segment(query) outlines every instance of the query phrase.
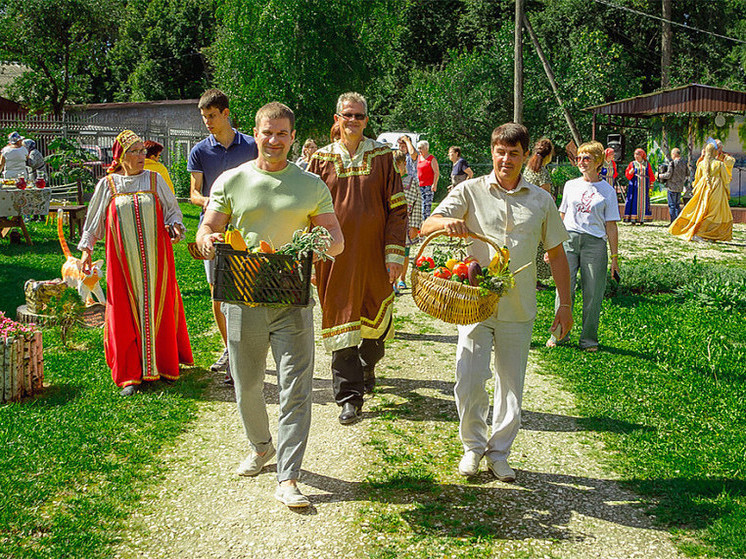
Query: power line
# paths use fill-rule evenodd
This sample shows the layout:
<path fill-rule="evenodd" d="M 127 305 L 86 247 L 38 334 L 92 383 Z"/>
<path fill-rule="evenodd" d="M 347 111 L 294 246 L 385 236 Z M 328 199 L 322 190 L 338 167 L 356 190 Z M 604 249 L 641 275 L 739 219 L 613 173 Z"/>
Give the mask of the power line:
<path fill-rule="evenodd" d="M 680 23 L 679 22 L 637 10 L 628 7 L 615 4 L 607 0 L 593 0 L 594 2 L 645 17 L 674 25 L 689 30 L 713 36 L 719 38 L 728 40 L 742 44 L 746 44 L 746 40 L 739 39 Z"/>

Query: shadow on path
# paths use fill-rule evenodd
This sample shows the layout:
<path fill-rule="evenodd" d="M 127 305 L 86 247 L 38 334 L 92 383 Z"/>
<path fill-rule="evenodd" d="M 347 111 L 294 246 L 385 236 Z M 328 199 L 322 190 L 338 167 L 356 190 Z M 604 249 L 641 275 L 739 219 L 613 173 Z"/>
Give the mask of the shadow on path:
<path fill-rule="evenodd" d="M 491 474 L 484 470 L 470 480 L 476 483 L 497 485 L 474 485 L 440 484 L 420 479 L 398 480 L 399 488 L 373 482 L 347 482 L 304 469 L 300 478 L 303 483 L 324 492 L 310 497 L 315 504 L 348 501 L 371 501 L 392 504 L 409 505 L 399 514 L 416 533 L 450 537 L 470 537 L 484 535 L 507 540 L 538 539 L 572 541 L 582 541 L 587 536 L 570 528 L 571 519 L 577 514 L 628 527 L 650 529 L 650 522 L 637 509 L 645 503 L 620 499 L 630 499 L 629 494 L 620 491 L 620 483 L 612 480 L 518 470 L 516 484 L 501 484 L 495 481 Z"/>
<path fill-rule="evenodd" d="M 458 335 L 430 334 L 412 333 L 408 332 L 396 331 L 394 337 L 396 340 L 413 341 L 427 341 L 452 344 L 456 344 L 458 341 Z"/>
<path fill-rule="evenodd" d="M 533 411 L 524 409 L 522 413 L 521 429 L 526 430 L 550 432 L 577 432 L 588 431 L 622 433 L 629 433 L 639 430 L 651 431 L 651 427 L 605 417 L 581 417 Z"/>

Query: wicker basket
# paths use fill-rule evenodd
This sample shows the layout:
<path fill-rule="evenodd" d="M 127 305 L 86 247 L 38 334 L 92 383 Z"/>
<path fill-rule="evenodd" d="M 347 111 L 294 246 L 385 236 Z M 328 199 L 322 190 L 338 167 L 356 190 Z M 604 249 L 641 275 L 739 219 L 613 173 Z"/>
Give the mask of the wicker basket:
<path fill-rule="evenodd" d="M 413 266 L 411 277 L 412 295 L 416 304 L 422 311 L 431 316 L 449 323 L 462 325 L 478 323 L 490 317 L 496 310 L 500 296 L 492 291 L 485 295 L 479 287 L 475 287 L 450 280 L 436 277 L 431 273 L 423 272 Z M 442 230 L 429 235 L 422 244 L 414 261 L 417 261 L 430 241 L 439 236 L 446 234 Z M 494 247 L 498 256 L 502 254 L 497 245 L 488 238 L 471 232 L 470 237 L 486 242 Z"/>

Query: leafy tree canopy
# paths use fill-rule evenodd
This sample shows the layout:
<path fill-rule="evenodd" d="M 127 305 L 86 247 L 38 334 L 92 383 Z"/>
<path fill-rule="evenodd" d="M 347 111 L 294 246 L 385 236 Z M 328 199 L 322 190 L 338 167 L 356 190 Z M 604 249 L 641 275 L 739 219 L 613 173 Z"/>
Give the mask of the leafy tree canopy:
<path fill-rule="evenodd" d="M 210 84 L 210 77 L 205 57 L 202 50 L 213 42 L 216 23 L 213 0 L 135 0 L 127 3 L 119 28 L 118 39 L 109 52 L 109 66 L 113 74 L 113 99 L 119 101 L 136 101 L 198 98 Z"/>
<path fill-rule="evenodd" d="M 384 74 L 392 46 L 392 40 L 398 32 L 396 17 L 390 10 L 392 3 L 385 0 L 332 0 L 322 3 L 311 0 L 248 0 L 242 3 L 225 1 L 219 9 L 220 31 L 210 52 L 217 83 L 232 99 L 233 114 L 241 120 L 246 130 L 251 128 L 256 110 L 266 102 L 279 100 L 289 105 L 298 115 L 297 126 L 299 139 L 311 134 L 323 142 L 331 126 L 336 99 L 341 92 L 353 90 L 366 94 L 366 88 Z"/>
<path fill-rule="evenodd" d="M 27 103 L 32 109 L 48 111 L 60 116 L 66 102 L 87 100 L 93 82 L 101 73 L 104 63 L 107 41 L 111 40 L 110 29 L 111 22 L 116 20 L 117 4 L 114 0 L 4 0 L 0 5 L 0 56 L 4 61 L 21 63 L 31 69 L 14 83 L 11 93 L 14 97 Z"/>

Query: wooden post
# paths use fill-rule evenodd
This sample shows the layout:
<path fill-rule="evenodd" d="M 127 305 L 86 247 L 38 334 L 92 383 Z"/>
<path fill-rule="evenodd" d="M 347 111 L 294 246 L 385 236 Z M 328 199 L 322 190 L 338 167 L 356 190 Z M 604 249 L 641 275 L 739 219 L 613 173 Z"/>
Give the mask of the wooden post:
<path fill-rule="evenodd" d="M 582 142 L 577 127 L 569 111 L 561 99 L 556 81 L 552 70 L 545 56 L 527 16 L 523 14 L 523 21 L 531 39 L 533 45 L 537 52 L 559 105 L 563 112 L 566 122 L 569 127 L 575 143 L 578 147 Z"/>
<path fill-rule="evenodd" d="M 523 9 L 523 0 L 515 0 L 515 21 L 514 44 L 514 115 L 513 120 L 517 123 L 522 123 L 523 105 L 523 69 L 522 46 L 522 23 L 524 18 Z"/>
<path fill-rule="evenodd" d="M 597 124 L 597 116 L 595 112 L 592 115 L 592 138 L 590 138 L 594 141 L 596 140 Z"/>
<path fill-rule="evenodd" d="M 688 174 L 686 183 L 688 184 L 684 191 L 686 193 L 692 193 L 692 185 L 689 184 L 689 179 L 691 176 L 691 171 L 694 167 L 693 154 L 694 142 L 693 115 L 689 113 L 688 133 L 687 144 L 688 153 L 687 157 L 688 167 Z"/>

